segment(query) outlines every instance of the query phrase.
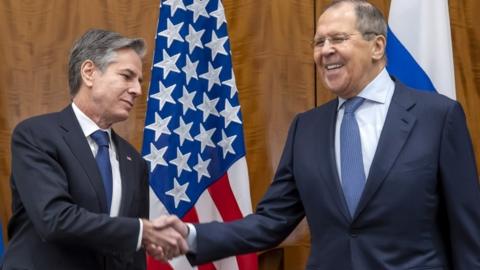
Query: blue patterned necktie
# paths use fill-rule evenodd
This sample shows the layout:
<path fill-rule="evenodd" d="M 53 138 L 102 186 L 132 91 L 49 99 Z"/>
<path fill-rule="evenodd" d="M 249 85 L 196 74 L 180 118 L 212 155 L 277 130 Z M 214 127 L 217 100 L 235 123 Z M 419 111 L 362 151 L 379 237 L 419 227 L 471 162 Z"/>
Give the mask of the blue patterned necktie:
<path fill-rule="evenodd" d="M 347 100 L 344 104 L 344 114 L 341 125 L 340 132 L 340 144 L 341 166 L 342 187 L 344 194 L 351 216 L 353 216 L 357 207 L 358 202 L 362 194 L 366 180 L 363 163 L 361 142 L 359 128 L 355 116 L 355 111 L 363 102 L 365 98 L 355 97 Z"/>
<path fill-rule="evenodd" d="M 93 133 L 90 136 L 96 143 L 98 145 L 98 149 L 97 154 L 95 158 L 100 172 L 101 174 L 105 190 L 108 210 L 108 214 L 110 212 L 112 197 L 112 169 L 110 161 L 109 152 L 109 136 L 107 132 L 98 130 Z"/>

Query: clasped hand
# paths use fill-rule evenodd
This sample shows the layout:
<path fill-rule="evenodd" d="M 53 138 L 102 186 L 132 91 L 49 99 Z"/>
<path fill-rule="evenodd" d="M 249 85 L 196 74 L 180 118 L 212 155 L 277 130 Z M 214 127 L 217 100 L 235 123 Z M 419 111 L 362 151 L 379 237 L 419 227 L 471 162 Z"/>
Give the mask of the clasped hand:
<path fill-rule="evenodd" d="M 164 215 L 154 220 L 150 220 L 142 219 L 143 224 L 142 245 L 146 250 L 148 254 L 158 260 L 167 261 L 175 257 L 185 254 L 188 250 L 188 245 L 186 239 L 188 232 L 188 228 L 186 224 L 182 222 L 179 218 L 173 215 Z"/>

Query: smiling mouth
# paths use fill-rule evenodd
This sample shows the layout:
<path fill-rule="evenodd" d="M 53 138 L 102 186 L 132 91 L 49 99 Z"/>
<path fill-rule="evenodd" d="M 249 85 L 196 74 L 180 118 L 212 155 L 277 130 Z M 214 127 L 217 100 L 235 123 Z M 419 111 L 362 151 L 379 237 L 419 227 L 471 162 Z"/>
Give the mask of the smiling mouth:
<path fill-rule="evenodd" d="M 124 102 L 128 104 L 131 109 L 133 107 L 133 103 L 127 100 L 121 100 Z"/>
<path fill-rule="evenodd" d="M 324 68 L 328 71 L 338 69 L 344 66 L 341 64 L 327 64 L 329 65 L 325 65 Z"/>

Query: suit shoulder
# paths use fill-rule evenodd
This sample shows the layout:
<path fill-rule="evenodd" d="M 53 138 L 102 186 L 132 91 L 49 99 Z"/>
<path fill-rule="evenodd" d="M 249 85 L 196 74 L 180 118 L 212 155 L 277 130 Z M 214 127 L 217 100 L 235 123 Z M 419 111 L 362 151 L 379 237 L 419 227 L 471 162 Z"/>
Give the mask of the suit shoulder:
<path fill-rule="evenodd" d="M 443 109 L 450 108 L 460 103 L 442 94 L 434 92 L 420 90 L 412 88 L 405 86 L 403 86 L 398 90 L 407 92 L 409 96 L 413 97 L 419 104 L 433 108 Z"/>
<path fill-rule="evenodd" d="M 13 133 L 15 133 L 19 131 L 27 129 L 42 130 L 51 130 L 55 124 L 56 123 L 58 122 L 59 112 L 51 112 L 53 113 L 48 113 L 34 116 L 27 118 L 19 122 L 15 127 Z"/>
<path fill-rule="evenodd" d="M 297 118 L 304 119 L 309 119 L 311 118 L 318 119 L 319 116 L 325 115 L 331 115 L 331 113 L 336 111 L 337 106 L 338 102 L 337 99 L 333 99 L 319 106 L 308 110 L 297 115 Z"/>

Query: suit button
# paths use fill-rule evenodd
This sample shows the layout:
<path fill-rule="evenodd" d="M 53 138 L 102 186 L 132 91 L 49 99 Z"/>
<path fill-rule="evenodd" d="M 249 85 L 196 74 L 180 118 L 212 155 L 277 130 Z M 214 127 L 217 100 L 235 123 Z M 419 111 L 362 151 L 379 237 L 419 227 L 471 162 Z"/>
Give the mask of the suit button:
<path fill-rule="evenodd" d="M 353 238 L 359 237 L 358 236 L 358 231 L 354 229 L 350 229 L 350 237 Z"/>

